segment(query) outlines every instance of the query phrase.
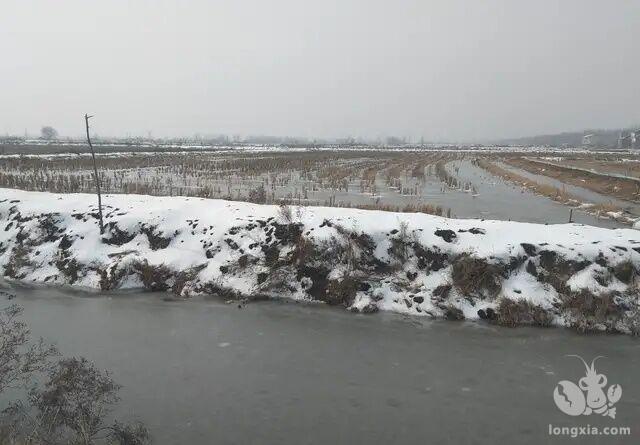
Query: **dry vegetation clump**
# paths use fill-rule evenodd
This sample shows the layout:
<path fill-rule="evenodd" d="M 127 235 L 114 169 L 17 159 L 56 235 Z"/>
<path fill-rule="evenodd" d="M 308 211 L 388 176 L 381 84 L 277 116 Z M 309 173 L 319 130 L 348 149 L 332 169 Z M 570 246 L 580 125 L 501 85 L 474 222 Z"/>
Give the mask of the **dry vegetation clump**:
<path fill-rule="evenodd" d="M 438 178 L 450 188 L 459 188 L 460 186 L 458 179 L 450 174 L 447 170 L 445 165 L 445 161 L 438 161 L 435 165 L 435 173 Z"/>
<path fill-rule="evenodd" d="M 245 297 L 241 293 L 234 289 L 227 287 L 223 286 L 218 282 L 214 281 L 210 281 L 201 285 L 197 289 L 197 291 L 202 292 L 209 295 L 214 296 L 221 298 L 226 301 L 237 300 L 241 300 Z"/>
<path fill-rule="evenodd" d="M 399 261 L 402 266 L 407 260 L 410 253 L 410 247 L 415 241 L 414 237 L 409 233 L 408 224 L 406 221 L 401 221 L 399 225 L 399 229 L 396 230 L 389 239 L 391 244 L 388 250 L 388 253 Z"/>
<path fill-rule="evenodd" d="M 634 308 L 626 312 L 623 319 L 625 326 L 627 326 L 631 334 L 635 336 L 640 336 L 640 308 L 637 304 Z"/>
<path fill-rule="evenodd" d="M 29 258 L 30 249 L 31 248 L 21 243 L 19 243 L 12 248 L 8 262 L 4 265 L 4 276 L 14 279 L 21 279 L 25 277 L 26 273 L 20 274 L 20 270 L 25 267 L 31 266 L 32 262 Z"/>
<path fill-rule="evenodd" d="M 568 295 L 562 296 L 561 308 L 569 314 L 569 320 L 570 326 L 582 333 L 599 331 L 603 329 L 609 332 L 618 332 L 617 325 L 625 316 L 625 310 L 624 305 L 620 300 L 620 294 L 613 292 L 596 295 L 585 289 L 578 292 L 574 292 Z"/>
<path fill-rule="evenodd" d="M 80 273 L 83 273 L 84 267 L 74 258 L 73 258 L 67 250 L 59 250 L 56 255 L 54 262 L 56 267 L 63 275 L 65 277 L 68 284 L 73 284 L 78 280 Z"/>
<path fill-rule="evenodd" d="M 122 279 L 130 273 L 130 269 L 127 267 L 122 267 L 118 264 L 116 264 L 111 267 L 106 269 L 93 268 L 98 272 L 100 277 L 99 281 L 100 289 L 103 291 L 105 291 L 117 289 Z"/>
<path fill-rule="evenodd" d="M 341 277 L 329 280 L 328 283 L 326 293 L 322 301 L 323 301 L 331 305 L 342 305 L 346 307 L 351 305 L 353 302 L 359 286 L 359 282 L 355 277 L 348 273 L 344 273 Z"/>
<path fill-rule="evenodd" d="M 502 326 L 513 327 L 524 325 L 533 325 L 543 327 L 547 327 L 551 325 L 553 321 L 553 315 L 541 307 L 533 304 L 525 300 L 520 300 L 516 301 L 509 299 L 502 299 L 496 309 L 494 322 Z"/>
<path fill-rule="evenodd" d="M 588 260 L 578 261 L 567 259 L 553 251 L 544 250 L 539 253 L 539 260 L 540 270 L 536 269 L 538 281 L 551 285 L 559 294 L 567 294 L 571 292 L 566 282 L 574 275 L 589 266 L 592 263 Z"/>
<path fill-rule="evenodd" d="M 174 275 L 174 281 L 171 287 L 171 292 L 178 296 L 182 296 L 186 285 L 196 279 L 197 275 L 205 268 L 206 268 L 206 264 L 202 264 L 179 272 Z M 188 293 L 183 296 L 188 297 Z"/>
<path fill-rule="evenodd" d="M 638 276 L 638 271 L 632 261 L 629 259 L 616 264 L 613 268 L 612 272 L 615 277 L 624 284 L 631 285 L 635 284 Z"/>
<path fill-rule="evenodd" d="M 456 289 L 464 296 L 475 295 L 480 294 L 492 298 L 498 295 L 500 291 L 502 282 L 502 271 L 500 267 L 482 258 L 478 258 L 465 253 L 460 256 L 453 262 L 452 275 L 452 282 Z"/>
<path fill-rule="evenodd" d="M 150 265 L 146 259 L 142 261 L 134 261 L 131 265 L 131 270 L 139 276 L 145 288 L 146 289 L 152 291 L 166 291 L 170 287 L 168 283 L 169 279 L 173 277 L 173 273 L 169 268 L 162 264 L 158 265 Z"/>
<path fill-rule="evenodd" d="M 410 203 L 403 205 L 396 205 L 379 202 L 371 204 L 358 203 L 356 204 L 339 202 L 337 203 L 333 203 L 332 207 L 353 208 L 365 210 L 375 210 L 402 213 L 421 213 L 440 216 L 444 216 L 445 212 L 443 207 L 424 203 Z"/>
<path fill-rule="evenodd" d="M 444 311 L 444 315 L 447 320 L 456 321 L 461 321 L 465 319 L 465 317 L 461 309 L 458 308 L 452 305 L 449 305 L 445 307 Z"/>
<path fill-rule="evenodd" d="M 603 214 L 606 215 L 610 213 L 617 213 L 623 210 L 619 207 L 612 203 L 601 203 L 597 204 L 589 205 L 588 209 L 590 213 L 594 213 L 599 216 Z"/>

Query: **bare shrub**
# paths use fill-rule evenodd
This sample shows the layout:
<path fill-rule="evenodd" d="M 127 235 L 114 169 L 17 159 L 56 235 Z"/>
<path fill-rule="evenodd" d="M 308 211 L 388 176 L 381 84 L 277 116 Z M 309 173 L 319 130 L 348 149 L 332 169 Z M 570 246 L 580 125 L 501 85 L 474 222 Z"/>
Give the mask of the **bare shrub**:
<path fill-rule="evenodd" d="M 19 387 L 30 382 L 34 374 L 48 370 L 48 360 L 57 354 L 56 348 L 45 344 L 42 338 L 32 344 L 30 331 L 25 323 L 20 319 L 23 309 L 14 304 L 0 310 L 0 394 L 7 389 Z"/>
<path fill-rule="evenodd" d="M 102 443 L 137 444 L 150 443 L 150 434 L 142 424 L 125 425 L 118 422 L 108 424 L 107 419 L 114 405 L 119 401 L 118 392 L 121 386 L 114 382 L 108 373 L 98 370 L 95 365 L 84 358 L 68 358 L 61 360 L 47 372 L 47 378 L 42 387 L 36 387 L 31 390 L 27 404 L 15 403 L 5 412 L 13 420 L 9 436 L 15 441 L 36 444 L 56 444 L 69 443 L 87 445 Z"/>
<path fill-rule="evenodd" d="M 409 254 L 409 246 L 411 241 L 408 227 L 408 223 L 405 221 L 400 221 L 399 228 L 392 238 L 390 238 L 391 246 L 389 252 L 392 255 L 400 261 L 400 263 L 404 263 L 407 261 Z"/>
<path fill-rule="evenodd" d="M 293 222 L 293 215 L 291 207 L 288 205 L 283 203 L 279 206 L 278 213 L 278 218 L 286 224 L 292 224 Z"/>
<path fill-rule="evenodd" d="M 27 325 L 19 318 L 23 310 L 15 304 L 0 310 L 0 394 L 7 406 L 0 415 L 0 444 L 58 445 L 67 444 L 93 445 L 102 444 L 140 445 L 149 443 L 150 437 L 146 428 L 140 423 L 127 425 L 117 422 L 110 426 L 107 422 L 112 405 L 118 401 L 117 392 L 120 388 L 106 372 L 101 372 L 84 358 L 66 358 L 52 364 L 51 359 L 58 354 L 56 348 L 46 345 L 42 339 L 33 342 Z M 7 400 L 5 390 L 27 387 L 31 387 L 27 400 Z"/>

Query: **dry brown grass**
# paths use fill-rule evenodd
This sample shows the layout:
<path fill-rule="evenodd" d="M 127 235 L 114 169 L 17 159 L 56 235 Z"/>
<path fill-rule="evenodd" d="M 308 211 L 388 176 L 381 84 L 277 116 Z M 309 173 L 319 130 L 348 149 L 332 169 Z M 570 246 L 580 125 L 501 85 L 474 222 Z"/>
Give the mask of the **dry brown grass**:
<path fill-rule="evenodd" d="M 514 327 L 524 325 L 532 325 L 544 327 L 550 326 L 553 320 L 553 316 L 544 309 L 525 300 L 516 301 L 509 299 L 502 299 L 496 310 L 496 315 L 495 322 L 500 325 L 510 327 Z"/>
<path fill-rule="evenodd" d="M 476 295 L 480 292 L 485 294 L 490 297 L 494 297 L 500 292 L 502 281 L 501 270 L 499 266 L 490 263 L 483 258 L 474 257 L 468 254 L 463 254 L 453 262 L 452 279 L 453 284 L 460 293 L 465 296 Z"/>

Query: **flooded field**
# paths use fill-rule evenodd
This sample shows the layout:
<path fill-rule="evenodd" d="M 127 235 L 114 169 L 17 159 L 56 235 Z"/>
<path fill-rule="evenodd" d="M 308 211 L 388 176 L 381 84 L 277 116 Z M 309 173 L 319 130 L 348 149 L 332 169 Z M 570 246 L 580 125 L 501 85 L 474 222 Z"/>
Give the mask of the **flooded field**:
<path fill-rule="evenodd" d="M 245 151 L 141 152 L 102 153 L 98 159 L 102 191 L 106 193 L 128 193 L 167 196 L 192 196 L 264 203 L 345 207 L 427 213 L 460 218 L 496 219 L 555 224 L 569 221 L 569 205 L 575 208 L 571 221 L 605 227 L 621 227 L 640 216 L 640 206 L 614 196 L 562 181 L 558 176 L 546 176 L 543 171 L 537 174 L 520 168 L 514 163 L 522 156 L 510 155 L 504 156 L 478 151 L 432 151 L 366 150 L 269 152 L 246 150 Z M 71 153 L 62 154 L 23 156 L 7 155 L 0 158 L 0 187 L 68 193 L 94 192 L 91 157 Z M 572 201 L 564 202 L 510 182 L 500 175 L 479 167 L 478 158 L 493 163 L 549 188 L 571 195 Z M 588 211 L 579 207 L 584 204 L 601 206 L 602 212 Z M 624 214 L 624 218 L 611 217 L 605 211 Z"/>

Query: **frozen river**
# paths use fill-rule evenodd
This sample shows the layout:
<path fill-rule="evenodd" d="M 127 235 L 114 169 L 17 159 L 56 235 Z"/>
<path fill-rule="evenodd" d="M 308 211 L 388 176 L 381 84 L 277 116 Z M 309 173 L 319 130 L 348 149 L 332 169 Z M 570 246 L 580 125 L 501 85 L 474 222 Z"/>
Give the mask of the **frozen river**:
<path fill-rule="evenodd" d="M 640 428 L 640 341 L 627 336 L 580 336 L 565 329 L 501 328 L 485 324 L 436 321 L 389 314 L 358 315 L 320 305 L 273 302 L 255 303 L 241 308 L 215 300 L 199 299 L 181 302 L 164 301 L 160 294 L 140 293 L 99 294 L 48 288 L 12 289 L 34 334 L 58 344 L 64 355 L 84 355 L 97 363 L 98 367 L 111 370 L 115 380 L 124 385 L 118 415 L 126 420 L 134 412 L 151 430 L 158 444 L 312 444 L 563 443 L 571 439 L 548 436 L 549 426 L 629 426 L 633 435 L 613 438 L 581 437 L 579 443 L 638 443 Z M 573 418 L 558 411 L 551 394 L 560 380 L 576 381 L 586 373 L 583 364 L 566 354 L 579 354 L 588 361 L 599 355 L 598 370 L 624 389 L 615 420 L 595 415 Z"/>

